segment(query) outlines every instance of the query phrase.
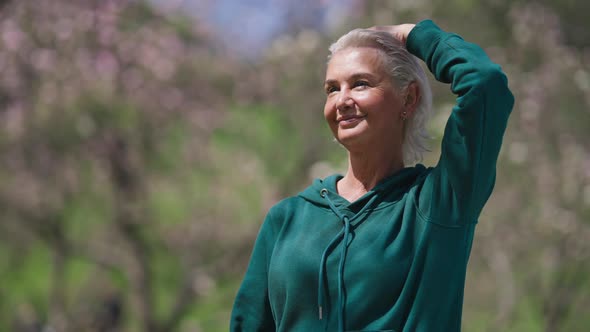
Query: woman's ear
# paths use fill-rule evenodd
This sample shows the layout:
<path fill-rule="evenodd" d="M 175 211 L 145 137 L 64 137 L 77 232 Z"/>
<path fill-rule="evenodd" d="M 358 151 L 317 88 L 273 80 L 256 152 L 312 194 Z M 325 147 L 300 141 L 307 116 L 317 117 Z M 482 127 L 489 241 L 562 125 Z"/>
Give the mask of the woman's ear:
<path fill-rule="evenodd" d="M 404 111 L 407 117 L 412 116 L 419 104 L 421 96 L 420 91 L 418 84 L 414 81 L 415 82 L 410 83 L 406 89 L 406 92 L 404 100 Z"/>

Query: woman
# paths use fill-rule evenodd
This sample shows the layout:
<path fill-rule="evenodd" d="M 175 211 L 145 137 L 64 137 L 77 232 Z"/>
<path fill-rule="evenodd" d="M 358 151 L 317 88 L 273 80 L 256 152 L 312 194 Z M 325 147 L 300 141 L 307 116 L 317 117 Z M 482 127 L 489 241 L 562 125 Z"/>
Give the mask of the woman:
<path fill-rule="evenodd" d="M 315 182 L 300 194 L 282 201 L 270 210 L 258 236 L 247 272 L 234 304 L 231 323 L 231 331 L 460 331 L 465 274 L 475 227 L 478 217 L 494 186 L 496 162 L 506 125 L 514 100 L 500 67 L 492 62 L 479 46 L 465 42 L 458 35 L 443 32 L 430 20 L 419 23 L 352 31 L 332 45 L 325 85 L 327 96 L 324 112 L 325 118 L 335 137 L 348 151 L 348 170 L 344 176 L 336 175 Z M 424 150 L 424 125 L 431 108 L 431 94 L 423 71 L 412 55 L 424 60 L 438 81 L 451 83 L 451 90 L 459 97 L 445 128 L 440 159 L 436 167 L 427 168 L 420 164 L 409 168 L 404 165 L 418 159 Z"/>

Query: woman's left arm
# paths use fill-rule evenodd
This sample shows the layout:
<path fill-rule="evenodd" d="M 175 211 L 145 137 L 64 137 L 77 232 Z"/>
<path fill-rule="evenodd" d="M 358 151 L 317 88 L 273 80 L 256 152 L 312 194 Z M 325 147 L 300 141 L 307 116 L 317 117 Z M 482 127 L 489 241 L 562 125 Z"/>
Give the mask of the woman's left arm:
<path fill-rule="evenodd" d="M 451 84 L 451 91 L 457 95 L 456 104 L 445 127 L 439 163 L 423 186 L 428 195 L 420 195 L 419 201 L 420 211 L 433 221 L 447 223 L 472 223 L 476 222 L 481 210 L 491 194 L 495 182 L 496 164 L 507 122 L 514 103 L 514 98 L 508 87 L 507 80 L 499 65 L 493 63 L 483 50 L 477 45 L 464 41 L 460 36 L 443 31 L 431 21 L 427 20 L 419 23 L 408 32 L 406 46 L 410 52 L 423 60 L 438 81 Z"/>

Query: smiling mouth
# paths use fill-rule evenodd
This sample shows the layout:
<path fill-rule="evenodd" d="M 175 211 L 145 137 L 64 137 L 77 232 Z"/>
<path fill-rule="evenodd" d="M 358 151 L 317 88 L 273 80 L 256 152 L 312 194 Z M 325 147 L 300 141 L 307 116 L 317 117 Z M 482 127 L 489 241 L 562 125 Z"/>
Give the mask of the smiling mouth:
<path fill-rule="evenodd" d="M 366 116 L 354 116 L 350 117 L 344 117 L 340 119 L 337 120 L 337 122 L 340 126 L 345 127 L 347 127 L 355 125 L 359 122 L 363 120 Z"/>
<path fill-rule="evenodd" d="M 338 123 L 345 122 L 351 122 L 356 121 L 362 119 L 363 119 L 367 116 L 351 116 L 347 117 L 343 117 L 337 120 Z"/>

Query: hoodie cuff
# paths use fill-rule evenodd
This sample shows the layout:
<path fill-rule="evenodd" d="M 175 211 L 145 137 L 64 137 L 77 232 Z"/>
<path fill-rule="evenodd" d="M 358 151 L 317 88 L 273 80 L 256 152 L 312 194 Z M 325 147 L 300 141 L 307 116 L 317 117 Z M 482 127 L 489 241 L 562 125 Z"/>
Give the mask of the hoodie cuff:
<path fill-rule="evenodd" d="M 433 53 L 438 43 L 446 33 L 438 27 L 432 20 L 423 20 L 415 25 L 415 26 L 410 32 L 407 38 L 406 45 L 408 51 L 425 62 L 429 55 Z"/>

